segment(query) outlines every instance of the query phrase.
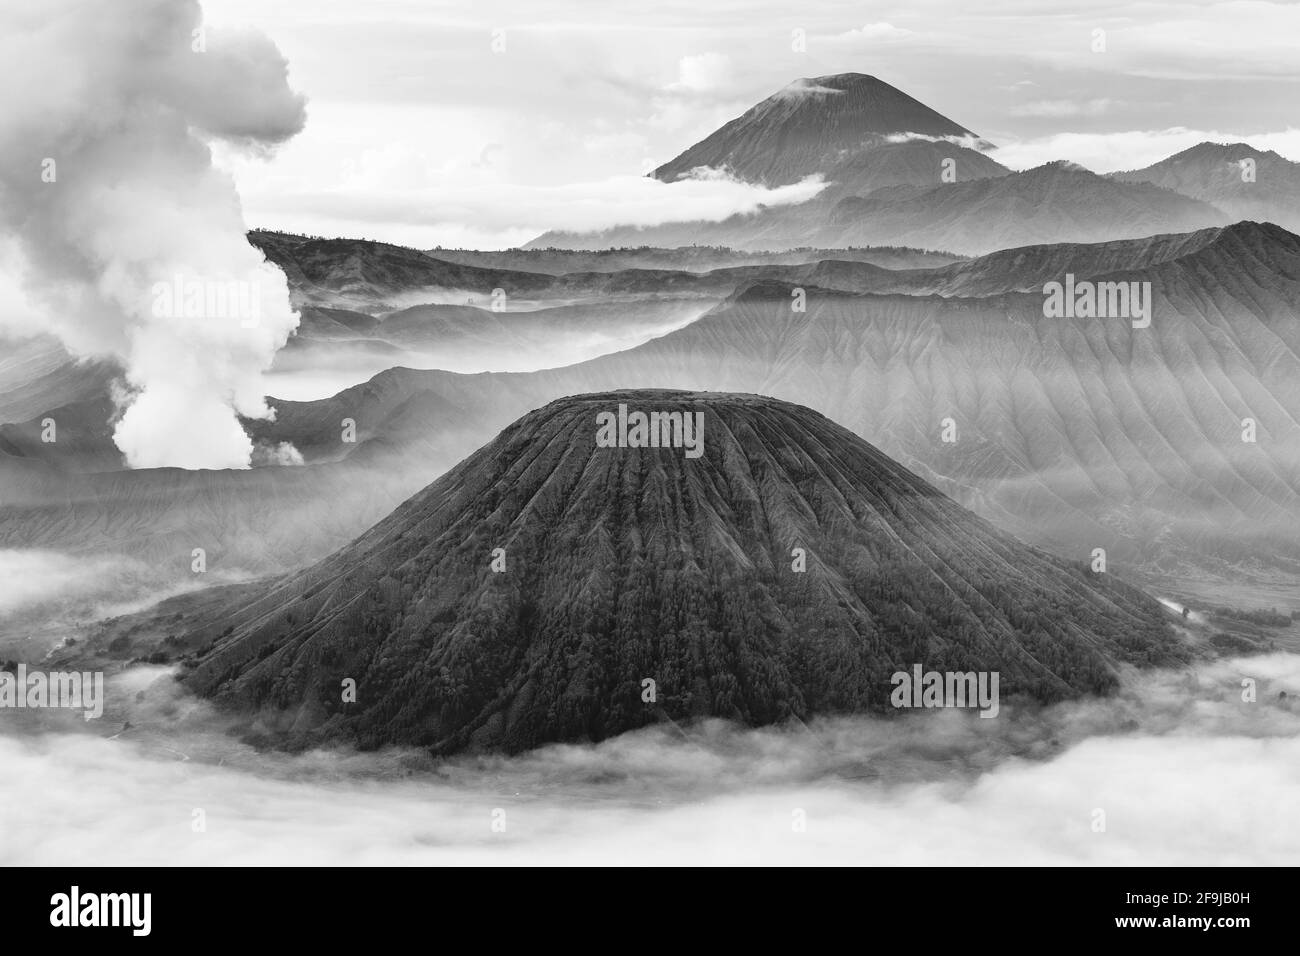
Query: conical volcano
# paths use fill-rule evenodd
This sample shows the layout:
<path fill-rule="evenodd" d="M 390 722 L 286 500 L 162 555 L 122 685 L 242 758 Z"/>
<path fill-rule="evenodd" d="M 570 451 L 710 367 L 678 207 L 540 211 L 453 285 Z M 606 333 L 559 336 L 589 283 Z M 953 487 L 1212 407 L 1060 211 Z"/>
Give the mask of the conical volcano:
<path fill-rule="evenodd" d="M 1002 695 L 1026 694 L 1045 700 L 1112 688 L 1118 662 L 1161 663 L 1181 654 L 1156 602 L 1116 580 L 1022 544 L 966 510 L 844 428 L 806 408 L 755 395 L 644 390 L 564 398 L 526 415 L 350 545 L 306 571 L 285 577 L 210 626 L 223 635 L 189 667 L 188 685 L 258 719 L 290 746 L 340 739 L 365 747 L 407 743 L 442 753 L 481 748 L 517 751 L 547 742 L 604 738 L 657 720 L 711 715 L 757 725 L 827 713 L 890 710 L 891 675 L 921 665 L 928 671 L 999 671 Z"/>
<path fill-rule="evenodd" d="M 898 89 L 873 76 L 854 72 L 798 80 L 762 101 L 653 172 L 656 178 L 670 182 L 698 167 L 727 168 L 744 180 L 772 185 L 794 182 L 813 173 L 832 175 L 863 150 L 884 144 L 890 136 L 914 135 L 937 138 L 949 137 L 976 143 L 976 135 Z M 995 162 L 987 165 L 1000 170 Z"/>

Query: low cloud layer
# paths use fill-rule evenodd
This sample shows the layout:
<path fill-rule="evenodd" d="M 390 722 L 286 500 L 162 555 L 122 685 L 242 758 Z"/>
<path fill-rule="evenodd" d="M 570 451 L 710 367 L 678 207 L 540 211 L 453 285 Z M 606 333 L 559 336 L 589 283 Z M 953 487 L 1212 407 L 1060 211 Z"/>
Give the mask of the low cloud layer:
<path fill-rule="evenodd" d="M 77 356 L 114 356 L 123 364 L 131 391 L 114 436 L 132 466 L 247 467 L 253 449 L 236 416 L 267 417 L 260 376 L 296 325 L 283 275 L 247 244 L 239 199 L 231 178 L 213 166 L 209 144 L 261 154 L 295 134 L 304 124 L 304 101 L 288 88 L 285 62 L 269 39 L 255 33 L 204 28 L 198 0 L 49 0 L 35 5 L 6 5 L 0 16 L 0 85 L 12 93 L 0 118 L 0 326 L 26 333 L 53 332 Z"/>
<path fill-rule="evenodd" d="M 8 615 L 42 605 L 58 604 L 66 606 L 88 596 L 120 593 L 125 578 L 141 572 L 143 568 L 119 556 L 92 556 L 80 558 L 53 551 L 0 549 L 0 579 L 5 583 L 0 592 L 0 620 Z"/>
<path fill-rule="evenodd" d="M 0 549 L 0 659 L 23 660 L 34 664 L 82 625 L 110 616 L 136 612 L 170 595 L 201 586 L 196 579 L 179 584 L 168 580 L 167 570 L 119 554 L 75 555 L 40 549 Z"/>
<path fill-rule="evenodd" d="M 1300 162 L 1300 129 L 1250 134 L 1173 127 L 1161 130 L 1139 130 L 1105 133 L 1062 133 L 999 146 L 988 153 L 991 157 L 1013 169 L 1024 170 L 1056 160 L 1068 159 L 1098 173 L 1141 169 L 1203 142 L 1228 143 L 1244 142 L 1260 150 L 1273 150 L 1289 160 Z"/>
<path fill-rule="evenodd" d="M 992 142 L 1048 145 L 1046 134 L 1159 130 L 1174 124 L 1197 130 L 1277 131 L 1294 117 L 1291 90 L 1300 4 L 1155 2 L 1112 9 L 1061 0 L 1001 0 L 976 12 L 956 0 L 908 0 L 863 8 L 825 0 L 791 6 L 771 0 L 750 0 L 741 18 L 727 5 L 682 4 L 600 8 L 573 0 L 500 0 L 489 23 L 436 4 L 369 5 L 319 0 L 209 0 L 216 14 L 261 23 L 291 56 L 295 79 L 313 94 L 312 124 L 275 162 L 238 169 L 248 209 L 258 225 L 337 235 L 363 234 L 424 248 L 438 244 L 498 247 L 533 238 L 528 228 L 486 228 L 471 215 L 412 225 L 408 217 L 349 219 L 325 203 L 341 184 L 339 171 L 374 149 L 396 145 L 425 160 L 378 185 L 353 187 L 383 197 L 419 188 L 425 168 L 453 204 L 458 188 L 491 189 L 497 181 L 542 189 L 566 183 L 599 183 L 620 174 L 656 168 L 775 92 L 799 96 L 791 81 L 848 72 L 870 73 Z M 1013 163 L 1026 168 L 1067 157 L 1094 168 L 1091 154 L 1044 148 Z M 495 180 L 485 186 L 469 170 L 490 146 Z M 1162 155 L 1119 157 L 1108 168 L 1132 168 Z M 506 42 L 493 46 L 493 30 L 503 30 Z"/>
<path fill-rule="evenodd" d="M 773 188 L 742 182 L 722 171 L 701 169 L 696 175 L 669 184 L 644 176 L 618 176 L 597 182 L 542 186 L 500 183 L 485 175 L 452 184 L 399 189 L 381 185 L 382 177 L 374 172 L 363 181 L 328 191 L 260 197 L 260 207 L 274 219 L 308 212 L 315 229 L 326 234 L 341 232 L 350 223 L 369 223 L 375 233 L 417 245 L 432 245 L 432 236 L 465 235 L 478 237 L 478 245 L 489 247 L 523 243 L 547 230 L 594 232 L 619 226 L 649 227 L 666 223 L 701 220 L 716 221 L 757 211 L 761 206 L 778 206 L 807 201 L 826 187 L 821 178 L 813 175 L 798 183 Z"/>
<path fill-rule="evenodd" d="M 655 727 L 592 746 L 556 746 L 514 758 L 468 758 L 435 764 L 414 753 L 261 755 L 208 728 L 217 723 L 206 706 L 180 694 L 154 669 L 115 677 L 109 709 L 94 732 L 17 732 L 12 713 L 0 713 L 0 757 L 8 770 L 0 784 L 0 825 L 9 836 L 0 848 L 0 863 L 198 864 L 783 863 L 1152 865 L 1287 864 L 1300 855 L 1300 819 L 1292 810 L 1300 798 L 1300 655 L 1276 655 L 1203 665 L 1193 671 L 1132 674 L 1121 696 L 981 720 L 947 711 L 898 720 L 842 719 L 782 729 L 745 730 L 717 722 L 687 728 Z M 1241 700 L 1241 680 L 1257 681 L 1257 702 Z M 494 811 L 504 812 L 505 832 L 493 832 Z M 110 741 L 127 715 L 134 727 Z M 206 828 L 195 832 L 196 809 Z M 1105 830 L 1093 828 L 1103 810 Z"/>

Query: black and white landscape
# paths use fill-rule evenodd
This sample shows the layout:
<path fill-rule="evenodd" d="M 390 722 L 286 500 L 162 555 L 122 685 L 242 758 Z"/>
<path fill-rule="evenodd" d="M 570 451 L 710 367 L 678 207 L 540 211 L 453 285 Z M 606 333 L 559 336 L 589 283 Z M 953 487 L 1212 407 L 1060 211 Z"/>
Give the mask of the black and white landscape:
<path fill-rule="evenodd" d="M 430 4 L 227 0 L 40 0 L 0 12 L 0 764 L 0 864 L 430 864 L 1275 865 L 1300 860 L 1300 174 L 1294 4 L 906 3 L 871 10 L 834 3 L 630 7 L 573 1 Z"/>

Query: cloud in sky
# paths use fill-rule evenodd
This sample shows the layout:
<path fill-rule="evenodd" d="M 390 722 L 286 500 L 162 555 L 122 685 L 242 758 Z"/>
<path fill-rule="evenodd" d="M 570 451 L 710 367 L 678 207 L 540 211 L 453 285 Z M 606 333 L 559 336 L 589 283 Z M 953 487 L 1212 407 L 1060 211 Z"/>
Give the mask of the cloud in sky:
<path fill-rule="evenodd" d="M 258 198 L 269 221 L 280 221 L 307 212 L 322 228 L 330 223 L 337 230 L 353 223 L 366 235 L 409 236 L 415 245 L 434 245 L 422 237 L 445 234 L 448 228 L 498 245 L 524 242 L 549 229 L 580 231 L 600 230 L 617 226 L 651 226 L 669 222 L 719 219 L 755 211 L 761 206 L 776 206 L 805 201 L 818 194 L 827 185 L 818 177 L 809 177 L 799 183 L 771 188 L 745 183 L 720 170 L 702 170 L 695 176 L 669 184 L 641 175 L 614 176 L 600 181 L 549 186 L 528 186 L 464 177 L 458 183 L 405 188 L 347 188 Z"/>
<path fill-rule="evenodd" d="M 1294 80 L 1296 75 L 1295 37 L 1300 31 L 1300 5 L 1262 0 L 1229 0 L 1225 2 L 1187 3 L 1157 3 L 1139 8 L 1127 4 L 1090 14 L 1076 11 L 1067 22 L 1084 29 L 1084 36 L 1072 36 L 1064 31 L 1042 35 L 1052 40 L 1028 51 L 1028 55 L 1066 69 L 1091 69 L 1141 77 L 1214 82 L 1249 79 Z M 1093 51 L 1093 30 L 1105 30 L 1104 52 Z"/>
<path fill-rule="evenodd" d="M 731 59 L 724 54 L 712 52 L 682 57 L 679 63 L 679 78 L 667 87 L 671 91 L 682 91 L 696 93 L 712 92 L 726 85 L 731 79 L 732 66 Z"/>
<path fill-rule="evenodd" d="M 843 39 L 855 41 L 859 40 L 873 42 L 892 41 L 905 39 L 912 35 L 912 31 L 899 28 L 887 22 L 877 22 L 868 24 L 848 31 L 841 35 Z"/>
<path fill-rule="evenodd" d="M 1283 131 L 1293 113 L 1294 58 L 1289 39 L 1300 30 L 1300 5 L 1245 1 L 1098 5 L 1077 0 L 995 0 L 976 14 L 958 0 L 888 0 L 867 18 L 831 0 L 811 0 L 795 9 L 772 0 L 716 5 L 678 3 L 605 11 L 570 0 L 503 0 L 484 15 L 452 7 L 415 3 L 385 6 L 383 15 L 344 0 L 283 0 L 272 7 L 254 0 L 207 0 L 214 16 L 262 26 L 289 56 L 295 83 L 313 96 L 312 121 L 271 163 L 241 165 L 235 170 L 250 218 L 262 225 L 368 235 L 421 245 L 469 243 L 491 245 L 527 240 L 531 227 L 486 227 L 477 217 L 441 218 L 420 209 L 418 221 L 340 218 L 322 216 L 326 194 L 360 192 L 358 184 L 341 190 L 338 164 L 393 141 L 436 162 L 373 187 L 377 207 L 389 208 L 388 193 L 428 188 L 443 194 L 482 189 L 482 179 L 468 169 L 494 143 L 494 181 L 511 190 L 607 182 L 660 165 L 759 101 L 804 78 L 853 71 L 874 74 L 1008 151 L 1008 157 L 1073 158 L 1091 167 L 1102 148 L 1079 139 L 1082 154 L 1043 153 L 1053 138 L 1096 136 L 1160 139 L 1162 129 Z M 490 52 L 490 30 L 504 27 L 510 39 L 504 53 Z M 1106 52 L 1091 52 L 1094 29 L 1106 30 Z M 803 53 L 791 41 L 795 29 L 807 36 Z M 1116 159 L 1123 168 L 1140 165 L 1137 157 Z"/>
<path fill-rule="evenodd" d="M 1083 101 L 1065 100 L 1039 100 L 1017 105 L 1009 111 L 1011 116 L 1040 117 L 1052 117 L 1057 118 L 1079 116 L 1099 116 L 1107 112 L 1114 105 L 1107 97 Z"/>

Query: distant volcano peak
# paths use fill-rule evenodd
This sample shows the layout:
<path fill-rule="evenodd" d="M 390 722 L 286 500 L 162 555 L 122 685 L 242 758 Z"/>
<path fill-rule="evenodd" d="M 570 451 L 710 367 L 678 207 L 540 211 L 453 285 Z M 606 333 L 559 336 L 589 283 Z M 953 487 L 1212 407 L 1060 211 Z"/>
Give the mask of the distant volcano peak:
<path fill-rule="evenodd" d="M 656 178 L 670 182 L 698 167 L 727 168 L 744 180 L 772 185 L 794 182 L 816 173 L 831 175 L 837 167 L 864 149 L 885 144 L 892 135 L 978 140 L 975 134 L 875 76 L 850 72 L 795 80 L 654 172 Z"/>

